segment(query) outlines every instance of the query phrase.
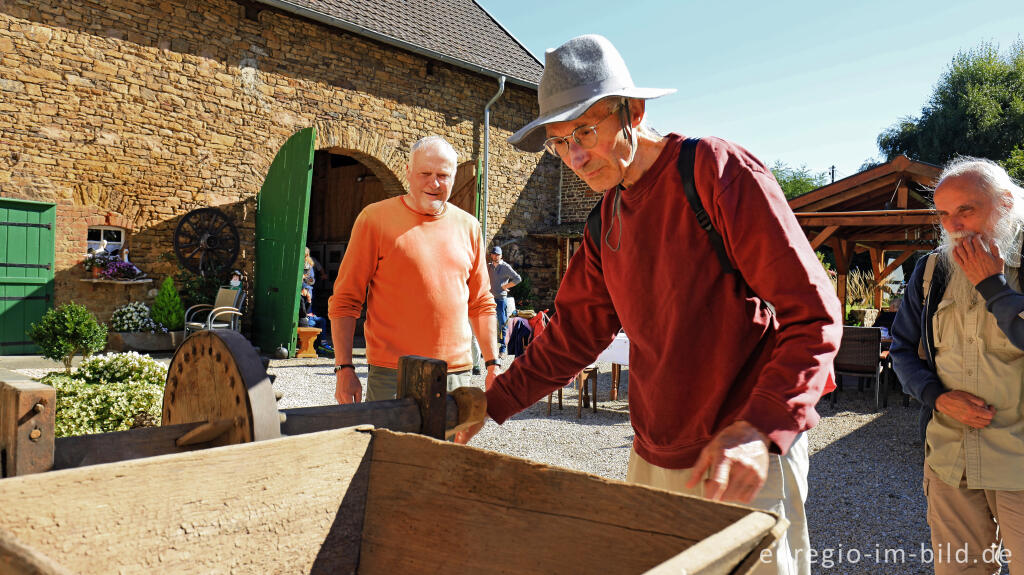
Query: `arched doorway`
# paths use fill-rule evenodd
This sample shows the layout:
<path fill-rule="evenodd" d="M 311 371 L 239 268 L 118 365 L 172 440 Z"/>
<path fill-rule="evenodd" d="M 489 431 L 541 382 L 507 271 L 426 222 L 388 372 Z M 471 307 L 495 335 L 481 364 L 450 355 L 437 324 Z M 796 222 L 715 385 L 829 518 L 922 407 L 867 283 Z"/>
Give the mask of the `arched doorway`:
<path fill-rule="evenodd" d="M 327 316 L 327 304 L 357 216 L 369 204 L 404 193 L 401 181 L 384 163 L 363 153 L 345 149 L 331 148 L 316 151 L 314 155 L 306 246 L 310 248 L 311 254 L 324 267 L 326 278 L 318 278 L 314 290 L 313 310 L 318 315 Z"/>

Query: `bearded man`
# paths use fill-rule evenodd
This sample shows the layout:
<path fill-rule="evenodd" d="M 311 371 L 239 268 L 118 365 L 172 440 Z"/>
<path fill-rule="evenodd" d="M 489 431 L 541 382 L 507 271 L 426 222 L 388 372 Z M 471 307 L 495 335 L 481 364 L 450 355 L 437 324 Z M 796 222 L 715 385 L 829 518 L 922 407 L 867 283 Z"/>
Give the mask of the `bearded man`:
<path fill-rule="evenodd" d="M 942 247 L 918 262 L 906 289 L 906 295 L 892 326 L 894 367 L 905 391 L 920 401 L 931 418 L 925 430 L 924 490 L 928 501 L 927 519 L 931 527 L 935 573 L 992 573 L 1024 551 L 1024 400 L 1024 300 L 1019 279 L 1021 230 L 1024 223 L 1024 192 L 999 165 L 986 160 L 959 158 L 945 167 L 932 197 L 942 225 Z M 1024 572 L 1010 567 L 1011 574 Z"/>

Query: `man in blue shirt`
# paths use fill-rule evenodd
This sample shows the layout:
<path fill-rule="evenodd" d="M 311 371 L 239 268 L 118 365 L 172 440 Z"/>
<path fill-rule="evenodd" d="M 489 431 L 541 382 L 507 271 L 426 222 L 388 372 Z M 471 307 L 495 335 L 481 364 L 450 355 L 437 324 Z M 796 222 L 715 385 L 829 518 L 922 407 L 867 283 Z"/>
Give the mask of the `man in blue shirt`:
<path fill-rule="evenodd" d="M 488 252 L 488 269 L 491 286 L 491 292 L 495 300 L 498 332 L 499 354 L 506 354 L 505 336 L 506 324 L 509 312 L 506 298 L 508 294 L 508 289 L 516 285 L 522 281 L 521 276 L 506 262 L 502 258 L 502 248 L 494 245 Z"/>

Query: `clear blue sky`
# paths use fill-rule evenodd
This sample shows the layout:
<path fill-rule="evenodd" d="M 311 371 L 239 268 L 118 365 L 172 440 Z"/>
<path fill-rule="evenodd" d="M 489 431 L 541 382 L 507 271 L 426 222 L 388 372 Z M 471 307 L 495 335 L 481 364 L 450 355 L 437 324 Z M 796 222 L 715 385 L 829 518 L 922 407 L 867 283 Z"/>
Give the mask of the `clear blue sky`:
<path fill-rule="evenodd" d="M 679 89 L 677 93 L 651 101 L 648 110 L 650 124 L 661 132 L 675 131 L 694 136 L 721 136 L 745 146 L 769 165 L 778 160 L 796 168 L 802 165 L 821 173 L 836 165 L 837 179 L 856 173 L 864 160 L 881 155 L 876 144 L 877 135 L 904 116 L 919 116 L 934 87 L 958 51 L 973 49 L 985 40 L 997 44 L 1003 52 L 1024 35 L 1024 0 L 941 1 L 866 0 L 853 2 L 763 1 L 628 0 L 623 2 L 566 0 L 477 0 L 543 63 L 544 51 L 582 33 L 599 33 L 609 38 L 622 53 L 638 86 Z"/>

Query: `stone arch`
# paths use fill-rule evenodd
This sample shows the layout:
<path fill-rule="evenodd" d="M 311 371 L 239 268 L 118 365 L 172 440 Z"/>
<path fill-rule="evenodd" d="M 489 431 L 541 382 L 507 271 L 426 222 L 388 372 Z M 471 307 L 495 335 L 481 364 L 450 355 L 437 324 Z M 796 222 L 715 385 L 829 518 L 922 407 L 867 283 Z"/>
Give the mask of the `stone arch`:
<path fill-rule="evenodd" d="M 404 176 L 406 160 L 405 153 L 390 143 L 382 134 L 335 122 L 316 121 L 316 140 L 315 149 L 350 156 L 369 168 L 383 184 L 385 192 L 390 196 L 400 195 L 405 192 Z"/>

